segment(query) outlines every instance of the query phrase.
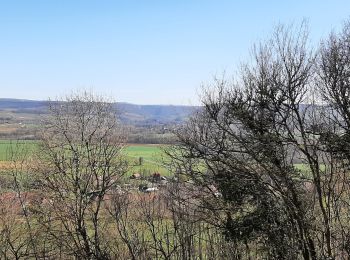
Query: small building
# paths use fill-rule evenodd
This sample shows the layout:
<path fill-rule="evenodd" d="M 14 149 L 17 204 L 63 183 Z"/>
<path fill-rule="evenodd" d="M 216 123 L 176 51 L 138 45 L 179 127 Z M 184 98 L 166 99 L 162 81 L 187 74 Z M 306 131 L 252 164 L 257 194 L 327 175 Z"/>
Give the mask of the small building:
<path fill-rule="evenodd" d="M 130 178 L 131 179 L 140 179 L 141 177 L 141 175 L 139 173 L 135 173 L 131 175 Z"/>

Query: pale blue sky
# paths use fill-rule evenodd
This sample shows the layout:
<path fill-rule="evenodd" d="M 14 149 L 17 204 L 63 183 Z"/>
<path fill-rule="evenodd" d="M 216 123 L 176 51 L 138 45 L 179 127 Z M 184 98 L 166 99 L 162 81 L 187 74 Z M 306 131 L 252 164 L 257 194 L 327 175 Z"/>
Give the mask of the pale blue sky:
<path fill-rule="evenodd" d="M 222 0 L 126 0 L 122 1 L 90 0 L 22 0 L 0 1 L 0 97 L 39 99 L 53 98 L 78 89 L 92 89 L 96 92 L 110 96 L 119 101 L 143 104 L 196 104 L 198 91 L 201 84 L 210 81 L 215 74 L 221 75 L 224 69 L 228 75 L 233 74 L 239 63 L 247 59 L 252 44 L 266 37 L 278 23 L 298 23 L 304 18 L 308 19 L 312 41 L 316 43 L 322 37 L 326 36 L 332 29 L 339 30 L 344 20 L 350 18 L 350 0 L 330 0 L 319 1 L 297 0 L 293 1 L 269 0 L 226 1 Z"/>

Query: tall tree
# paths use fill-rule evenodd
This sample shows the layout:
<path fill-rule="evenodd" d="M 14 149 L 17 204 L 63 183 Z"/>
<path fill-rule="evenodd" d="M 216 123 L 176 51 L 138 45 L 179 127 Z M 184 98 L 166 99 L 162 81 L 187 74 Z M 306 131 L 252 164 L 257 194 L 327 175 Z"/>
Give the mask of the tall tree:
<path fill-rule="evenodd" d="M 349 28 L 348 24 L 341 35 L 331 36 L 318 53 L 311 52 L 307 45 L 307 31 L 304 25 L 300 29 L 281 27 L 277 28 L 271 39 L 254 48 L 252 62 L 243 66 L 237 81 L 216 80 L 214 85 L 203 91 L 203 109 L 182 128 L 177 133 L 179 144 L 168 152 L 178 172 L 185 175 L 192 180 L 192 185 L 186 184 L 193 194 L 199 194 L 196 205 L 207 220 L 217 224 L 226 235 L 227 239 L 238 242 L 248 250 L 253 245 L 259 247 L 263 255 L 280 259 L 332 259 L 345 256 L 348 251 L 348 242 L 349 223 L 348 218 L 340 216 L 350 208 L 345 202 L 348 198 L 348 168 L 349 156 L 348 139 L 350 107 L 348 91 L 350 79 L 349 66 Z"/>
<path fill-rule="evenodd" d="M 125 135 L 117 120 L 113 104 L 91 94 L 85 92 L 81 94 L 72 95 L 63 100 L 51 102 L 49 108 L 50 115 L 42 126 L 40 153 L 40 172 L 43 178 L 43 188 L 45 192 L 45 202 L 41 206 L 41 221 L 47 229 L 53 242 L 64 252 L 75 256 L 80 259 L 109 259 L 109 245 L 104 234 L 108 228 L 106 217 L 101 213 L 104 209 L 103 205 L 106 195 L 114 189 L 126 170 L 126 162 L 120 157 L 120 152 L 125 142 Z"/>

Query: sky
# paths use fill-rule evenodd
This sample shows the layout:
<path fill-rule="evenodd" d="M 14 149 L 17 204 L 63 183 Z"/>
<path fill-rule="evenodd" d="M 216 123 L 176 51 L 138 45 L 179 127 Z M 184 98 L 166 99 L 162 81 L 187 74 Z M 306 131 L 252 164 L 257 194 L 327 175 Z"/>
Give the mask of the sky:
<path fill-rule="evenodd" d="M 209 83 L 217 76 L 234 74 L 240 64 L 248 59 L 252 45 L 266 38 L 277 24 L 300 23 L 304 18 L 308 21 L 310 32 L 310 41 L 315 45 L 333 30 L 339 31 L 344 21 L 350 18 L 350 0 L 236 0 L 126 0 L 122 1 L 92 0 L 0 0 L 0 98 L 15 98 L 41 100 L 59 97 L 74 91 L 87 90 L 107 96 L 117 101 L 139 104 L 164 104 L 193 105 L 197 104 L 201 85 Z"/>

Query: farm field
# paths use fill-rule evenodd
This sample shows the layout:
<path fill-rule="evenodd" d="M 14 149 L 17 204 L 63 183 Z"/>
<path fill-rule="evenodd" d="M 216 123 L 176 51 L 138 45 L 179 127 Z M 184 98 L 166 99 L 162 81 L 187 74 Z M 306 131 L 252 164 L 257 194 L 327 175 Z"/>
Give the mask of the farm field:
<path fill-rule="evenodd" d="M 162 175 L 169 176 L 169 172 L 163 164 L 163 160 L 165 155 L 162 149 L 166 146 L 155 144 L 128 144 L 124 149 L 124 153 L 130 164 L 130 169 L 128 175 L 135 173 L 141 173 L 139 174 L 149 175 L 155 172 L 157 172 Z M 8 152 L 11 147 L 15 147 L 15 141 L 5 140 L 0 140 L 0 169 L 4 169 L 8 168 Z M 37 145 L 37 141 L 27 140 L 23 140 L 18 143 L 19 146 L 28 149 L 28 151 L 34 150 Z M 295 167 L 303 172 L 309 172 L 308 166 L 304 164 L 300 163 L 296 163 Z M 143 164 L 139 164 L 141 158 Z"/>
<path fill-rule="evenodd" d="M 29 152 L 35 148 L 38 142 L 30 140 L 26 140 L 20 141 L 16 144 L 16 141 L 6 140 L 0 140 L 0 161 L 6 161 L 10 158 L 8 158 L 8 154 L 11 148 L 15 148 L 17 144 L 20 148 L 21 149 L 28 149 L 28 153 Z"/>
<path fill-rule="evenodd" d="M 169 176 L 168 171 L 163 164 L 164 154 L 162 150 L 163 145 L 143 144 L 130 144 L 125 149 L 125 154 L 129 161 L 131 165 L 133 165 L 130 169 L 130 174 L 134 173 L 138 173 L 146 175 L 149 175 L 156 172 L 161 173 L 159 174 Z M 139 160 L 140 156 L 142 159 L 142 163 L 143 164 L 139 165 Z"/>
<path fill-rule="evenodd" d="M 168 170 L 163 166 L 162 161 L 164 154 L 162 150 L 162 146 L 153 144 L 128 144 L 124 149 L 125 155 L 129 162 L 131 167 L 128 174 L 138 173 L 148 175 L 157 172 L 163 175 L 169 175 Z M 9 158 L 8 157 L 8 153 L 10 149 L 15 147 L 15 141 L 5 140 L 0 140 L 0 169 L 7 168 Z M 37 147 L 37 141 L 24 141 L 19 142 L 20 149 L 24 148 L 28 150 L 29 153 Z M 141 158 L 143 164 L 139 164 Z"/>

